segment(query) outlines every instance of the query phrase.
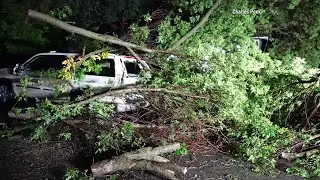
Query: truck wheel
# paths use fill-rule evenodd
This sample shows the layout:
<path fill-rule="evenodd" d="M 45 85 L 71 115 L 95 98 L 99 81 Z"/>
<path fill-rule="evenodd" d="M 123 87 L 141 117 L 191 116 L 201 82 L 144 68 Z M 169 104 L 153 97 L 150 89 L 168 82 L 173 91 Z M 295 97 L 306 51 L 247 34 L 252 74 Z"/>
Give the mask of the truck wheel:
<path fill-rule="evenodd" d="M 11 89 L 6 85 L 0 85 L 0 104 L 4 104 L 8 103 L 13 100 L 13 94 Z"/>
<path fill-rule="evenodd" d="M 4 118 L 5 120 L 8 116 L 8 112 L 11 108 L 13 100 L 14 100 L 14 96 L 12 90 L 12 89 L 8 83 L 3 83 L 3 85 L 0 79 L 0 82 L 0 115 L 0 119 Z"/>

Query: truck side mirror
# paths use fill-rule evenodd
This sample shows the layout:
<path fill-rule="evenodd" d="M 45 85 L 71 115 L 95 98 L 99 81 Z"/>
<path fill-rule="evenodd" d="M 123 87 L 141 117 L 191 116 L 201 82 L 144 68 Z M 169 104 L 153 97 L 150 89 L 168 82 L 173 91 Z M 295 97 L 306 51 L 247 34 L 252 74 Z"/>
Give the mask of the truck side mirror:
<path fill-rule="evenodd" d="M 20 69 L 20 65 L 18 62 L 18 65 L 17 63 L 13 69 L 13 73 L 14 75 L 18 75 L 21 68 Z"/>

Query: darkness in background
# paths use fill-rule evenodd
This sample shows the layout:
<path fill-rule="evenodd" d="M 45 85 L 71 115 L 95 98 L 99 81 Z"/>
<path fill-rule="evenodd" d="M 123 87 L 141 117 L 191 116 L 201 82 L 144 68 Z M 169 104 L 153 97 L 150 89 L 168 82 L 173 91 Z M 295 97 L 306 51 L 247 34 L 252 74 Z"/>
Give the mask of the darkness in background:
<path fill-rule="evenodd" d="M 147 0 L 92 0 L 85 1 L 81 0 L 19 0 L 0 0 L 0 68 L 12 67 L 17 63 L 22 63 L 35 54 L 52 51 L 67 52 L 79 52 L 79 46 L 83 46 L 83 40 L 79 41 L 79 35 L 76 39 L 68 38 L 71 34 L 65 31 L 47 24 L 27 17 L 27 9 L 33 9 L 50 15 L 51 11 L 62 7 L 66 4 L 75 8 L 73 12 L 74 13 L 71 21 L 76 22 L 76 25 L 99 33 L 112 35 L 115 34 L 120 36 L 127 32 L 130 24 L 141 19 L 142 15 L 152 11 L 164 4 L 164 0 L 155 0 L 151 1 Z M 104 7 L 116 6 L 116 8 L 107 10 Z M 123 21 L 127 22 L 126 27 L 120 27 Z M 41 38 L 37 37 L 38 30 L 42 33 Z M 11 49 L 8 50 L 7 44 L 10 44 Z M 30 31 L 23 31 L 29 27 Z M 23 50 L 14 50 L 18 48 Z"/>

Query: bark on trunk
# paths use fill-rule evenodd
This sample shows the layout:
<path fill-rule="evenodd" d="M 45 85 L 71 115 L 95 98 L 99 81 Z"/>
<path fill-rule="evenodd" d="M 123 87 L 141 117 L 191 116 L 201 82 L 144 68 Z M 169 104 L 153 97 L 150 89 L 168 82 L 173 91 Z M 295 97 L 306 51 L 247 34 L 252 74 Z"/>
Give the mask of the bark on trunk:
<path fill-rule="evenodd" d="M 128 47 L 149 53 L 157 53 L 172 54 L 182 56 L 186 56 L 172 51 L 166 51 L 153 49 L 135 44 L 133 43 L 124 41 L 118 38 L 113 36 L 96 33 L 85 29 L 74 26 L 45 14 L 33 10 L 29 10 L 28 12 L 28 16 L 35 19 L 48 23 L 52 25 L 60 28 L 72 33 L 84 36 L 90 38 L 108 43 L 119 45 L 128 48 Z"/>
<path fill-rule="evenodd" d="M 150 147 L 142 148 L 133 152 L 126 153 L 116 157 L 110 160 L 106 160 L 96 163 L 91 166 L 91 170 L 94 177 L 104 177 L 108 175 L 116 173 L 120 171 L 124 172 L 125 171 L 135 169 L 151 171 L 159 174 L 167 178 L 172 179 L 176 179 L 175 174 L 177 173 L 184 174 L 187 172 L 187 168 L 170 162 L 169 160 L 165 158 L 160 156 L 160 155 L 173 152 L 177 150 L 181 147 L 179 143 L 153 148 Z"/>

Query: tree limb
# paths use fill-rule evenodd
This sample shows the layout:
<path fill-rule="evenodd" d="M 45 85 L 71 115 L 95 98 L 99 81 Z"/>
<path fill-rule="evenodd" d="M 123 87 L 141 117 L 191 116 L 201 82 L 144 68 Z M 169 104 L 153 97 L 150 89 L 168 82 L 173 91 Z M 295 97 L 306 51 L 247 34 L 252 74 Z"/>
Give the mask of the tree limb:
<path fill-rule="evenodd" d="M 167 50 L 173 50 L 177 48 L 183 43 L 190 37 L 194 34 L 195 34 L 197 30 L 205 24 L 208 20 L 208 19 L 213 12 L 218 6 L 221 2 L 223 0 L 217 0 L 217 1 L 209 10 L 198 24 L 193 28 L 185 35 L 180 39 L 172 45 L 172 47 Z"/>
<path fill-rule="evenodd" d="M 33 10 L 29 10 L 28 12 L 28 16 L 35 19 L 43 21 L 52 25 L 60 28 L 72 33 L 80 35 L 97 40 L 105 42 L 122 46 L 137 49 L 145 52 L 152 53 L 154 53 L 177 54 L 175 53 L 170 51 L 166 51 L 151 49 L 147 47 L 140 46 L 133 43 L 127 42 L 113 36 L 100 34 L 81 28 L 74 26 L 73 26 L 62 21 L 45 14 Z"/>
<path fill-rule="evenodd" d="M 320 107 L 320 101 L 319 101 L 316 106 L 307 118 L 306 120 L 306 124 L 309 123 L 310 120 L 318 110 Z"/>
<path fill-rule="evenodd" d="M 160 129 L 165 129 L 169 128 L 168 126 L 164 126 L 153 124 L 140 124 L 129 121 L 124 120 L 116 118 L 118 119 L 115 120 L 120 122 L 118 123 L 131 123 L 134 128 L 139 129 L 155 129 L 153 128 Z M 109 121 L 99 120 L 97 121 L 96 122 L 100 125 L 105 126 L 109 125 Z"/>
<path fill-rule="evenodd" d="M 305 157 L 310 157 L 310 156 L 320 152 L 320 150 L 318 149 L 312 149 L 310 150 L 298 153 L 288 153 L 282 152 L 282 156 L 281 154 L 282 158 L 283 158 L 290 161 L 294 160 L 298 158 L 304 157 L 307 156 Z"/>
<path fill-rule="evenodd" d="M 144 67 L 145 68 L 148 70 L 151 70 L 149 66 L 143 61 L 141 59 L 139 56 L 140 55 L 138 55 L 133 51 L 134 50 L 129 47 L 127 45 L 126 47 L 132 55 L 136 58 L 138 62 L 142 64 Z"/>
<path fill-rule="evenodd" d="M 129 93 L 136 92 L 155 92 L 172 94 L 182 96 L 194 98 L 204 99 L 208 99 L 209 97 L 204 96 L 200 96 L 189 94 L 187 94 L 175 91 L 170 90 L 163 88 L 152 89 L 138 88 L 138 86 L 128 86 L 124 87 L 121 87 L 113 89 L 110 90 L 104 93 L 99 94 L 91 97 L 82 101 L 76 102 L 69 105 L 75 106 L 84 105 L 89 103 L 93 101 L 101 99 L 107 96 L 113 96 L 113 95 Z M 13 118 L 26 120 L 28 119 L 35 118 L 33 115 L 29 114 L 22 114 L 18 116 L 13 113 L 9 113 L 10 117 Z"/>
<path fill-rule="evenodd" d="M 86 60 L 92 56 L 94 56 L 94 55 L 102 53 L 107 51 L 108 49 L 109 48 L 105 48 L 101 49 L 91 52 L 83 57 L 80 61 L 77 62 L 80 63 Z"/>
<path fill-rule="evenodd" d="M 318 135 L 314 135 L 309 139 L 305 141 L 301 142 L 300 142 L 292 146 L 290 151 L 294 150 L 301 147 L 306 144 L 315 139 L 316 139 L 320 138 L 320 134 L 316 134 Z"/>
<path fill-rule="evenodd" d="M 130 88 L 129 86 L 129 88 L 113 90 L 97 95 L 93 96 L 86 100 L 74 103 L 73 105 L 83 105 L 91 102 L 95 100 L 103 98 L 103 97 L 112 95 L 125 93 L 136 92 L 160 92 L 172 94 L 189 97 L 203 99 L 208 99 L 208 97 L 202 96 L 198 96 L 194 95 L 186 94 L 180 92 L 169 90 L 162 88 L 153 89 L 137 88 L 134 87 Z"/>

